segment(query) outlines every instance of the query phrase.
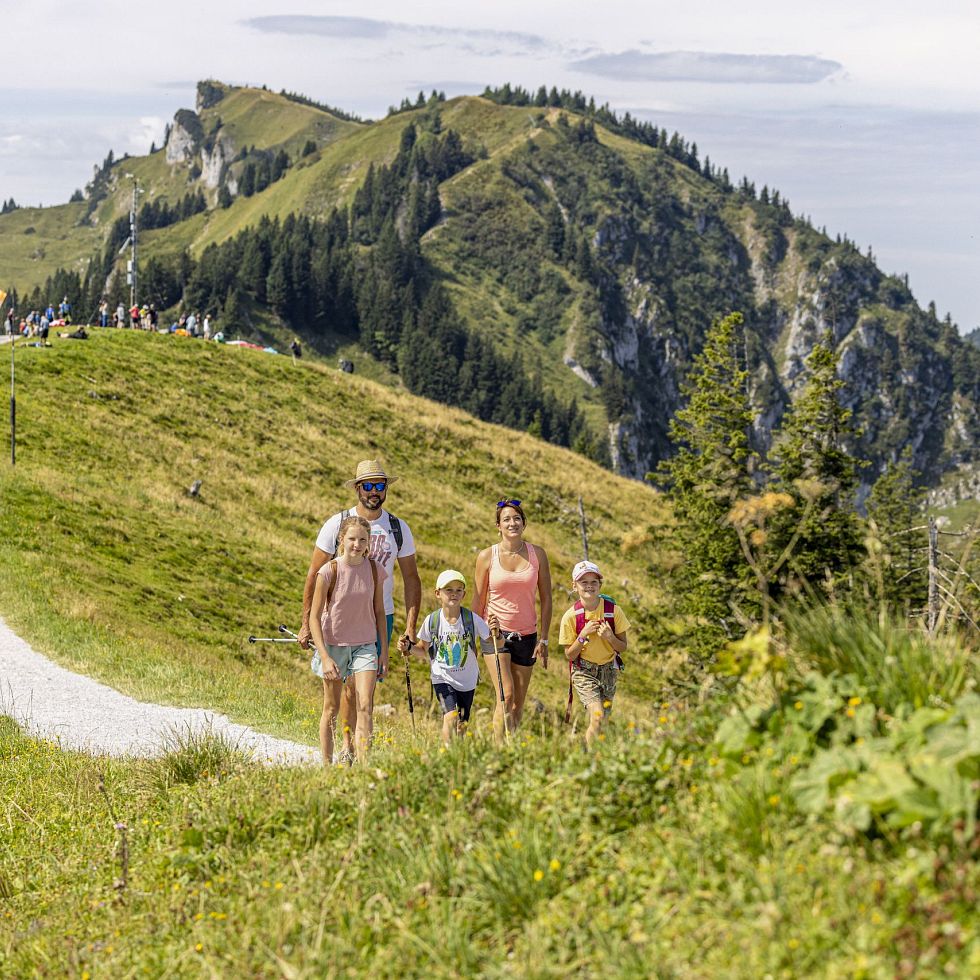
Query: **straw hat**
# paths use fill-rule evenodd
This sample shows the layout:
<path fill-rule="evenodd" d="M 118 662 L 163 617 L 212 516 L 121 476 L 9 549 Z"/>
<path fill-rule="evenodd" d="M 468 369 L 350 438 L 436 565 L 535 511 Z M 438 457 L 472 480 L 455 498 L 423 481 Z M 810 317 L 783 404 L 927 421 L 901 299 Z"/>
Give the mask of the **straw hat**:
<path fill-rule="evenodd" d="M 355 488 L 357 484 L 365 480 L 382 479 L 386 481 L 389 485 L 394 483 L 399 478 L 395 477 L 389 477 L 380 461 L 376 460 L 363 460 L 357 464 L 355 477 L 351 480 L 345 482 L 344 486 L 351 489 Z"/>

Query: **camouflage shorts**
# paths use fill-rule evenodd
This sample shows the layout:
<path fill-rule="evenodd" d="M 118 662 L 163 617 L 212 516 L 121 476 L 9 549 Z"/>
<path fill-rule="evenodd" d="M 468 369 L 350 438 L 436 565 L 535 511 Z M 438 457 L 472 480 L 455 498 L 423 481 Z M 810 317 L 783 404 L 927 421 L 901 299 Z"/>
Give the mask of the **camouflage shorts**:
<path fill-rule="evenodd" d="M 605 713 L 609 713 L 616 690 L 618 672 L 613 662 L 600 665 L 584 660 L 572 664 L 571 677 L 572 684 L 582 704 L 588 708 L 597 704 L 601 705 Z"/>

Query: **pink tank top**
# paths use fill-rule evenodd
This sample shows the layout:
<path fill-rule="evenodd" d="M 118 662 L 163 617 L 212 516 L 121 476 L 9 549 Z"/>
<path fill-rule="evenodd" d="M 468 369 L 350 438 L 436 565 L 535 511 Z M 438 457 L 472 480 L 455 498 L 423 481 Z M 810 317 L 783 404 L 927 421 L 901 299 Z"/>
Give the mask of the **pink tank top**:
<path fill-rule="evenodd" d="M 370 558 L 353 567 L 340 558 L 335 563 L 337 571 L 336 582 L 332 587 L 331 601 L 324 609 L 321 619 L 321 627 L 325 643 L 334 646 L 353 646 L 377 642 L 377 627 L 373 605 L 374 585 Z M 329 570 L 334 562 L 326 562 L 317 573 L 323 577 L 326 586 L 330 589 L 332 576 Z M 386 573 L 380 567 L 375 566 L 378 579 L 382 581 Z"/>
<path fill-rule="evenodd" d="M 502 628 L 506 631 L 517 631 L 523 635 L 536 632 L 537 626 L 536 600 L 539 562 L 535 548 L 529 542 L 526 546 L 529 562 L 526 568 L 516 571 L 507 571 L 499 562 L 498 545 L 493 545 L 489 574 L 487 611 L 496 614 Z"/>

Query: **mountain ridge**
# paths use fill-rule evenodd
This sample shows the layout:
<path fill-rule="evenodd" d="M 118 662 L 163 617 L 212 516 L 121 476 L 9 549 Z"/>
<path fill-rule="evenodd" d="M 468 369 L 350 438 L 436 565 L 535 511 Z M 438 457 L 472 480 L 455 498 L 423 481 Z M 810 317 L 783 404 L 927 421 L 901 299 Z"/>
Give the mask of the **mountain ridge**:
<path fill-rule="evenodd" d="M 779 194 L 744 181 L 738 186 L 675 134 L 611 114 L 567 93 L 528 93 L 508 87 L 445 101 L 436 94 L 374 123 L 356 122 L 261 89 L 237 89 L 210 82 L 200 85 L 197 111 L 179 110 L 165 147 L 148 157 L 113 162 L 90 184 L 87 201 L 64 207 L 87 210 L 95 227 L 79 231 L 90 248 L 99 244 L 99 231 L 126 214 L 129 173 L 147 186 L 144 200 L 172 200 L 194 186 L 204 190 L 206 209 L 142 236 L 143 254 L 174 263 L 185 250 L 194 258 L 261 221 L 302 213 L 326 220 L 336 208 L 351 209 L 371 171 L 395 161 L 409 126 L 423 143 L 454 132 L 469 163 L 438 182 L 438 218 L 418 236 L 418 250 L 432 276 L 444 283 L 463 324 L 505 350 L 522 352 L 552 389 L 577 398 L 615 470 L 642 479 L 670 450 L 666 425 L 681 403 L 684 377 L 711 321 L 737 308 L 747 316 L 756 444 L 765 453 L 802 380 L 803 362 L 816 340 L 829 330 L 840 351 L 845 397 L 861 433 L 850 450 L 869 461 L 864 489 L 908 443 L 924 482 L 935 484 L 950 470 L 973 465 L 980 438 L 980 368 L 974 346 L 967 347 L 950 322 L 916 305 L 906 279 L 885 274 L 847 239 L 832 241 L 792 212 Z M 0 215 L 0 256 L 10 255 L 12 217 Z M 408 190 L 392 211 L 403 237 Z M 59 257 L 70 247 L 46 233 Z M 309 333 L 309 323 L 287 322 L 288 327 Z M 355 244 L 354 264 L 363 263 L 362 244 Z M 118 283 L 121 258 L 108 270 Z"/>

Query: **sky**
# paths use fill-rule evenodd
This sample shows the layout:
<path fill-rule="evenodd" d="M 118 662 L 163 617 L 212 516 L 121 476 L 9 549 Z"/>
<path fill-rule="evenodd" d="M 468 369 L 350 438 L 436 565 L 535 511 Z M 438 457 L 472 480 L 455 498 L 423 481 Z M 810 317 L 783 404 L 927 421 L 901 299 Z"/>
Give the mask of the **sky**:
<path fill-rule="evenodd" d="M 495 0 L 494 4 L 419 0 L 415 3 L 282 0 L 276 5 L 258 0 L 170 0 L 165 4 L 112 0 L 81 5 L 60 0 L 0 0 L 6 58 L 0 81 L 0 199 L 31 205 L 61 203 L 87 182 L 108 151 L 144 154 L 179 107 L 193 107 L 197 79 L 207 78 L 295 91 L 373 119 L 404 98 L 437 87 L 451 97 L 508 81 L 534 90 L 542 84 L 581 90 L 602 103 L 677 131 L 737 181 L 742 177 L 779 190 L 795 212 L 871 251 L 886 273 L 907 273 L 917 300 L 950 314 L 965 333 L 980 325 L 980 78 L 974 49 L 980 33 L 980 5 L 974 0 L 879 0 L 687 1 Z"/>

